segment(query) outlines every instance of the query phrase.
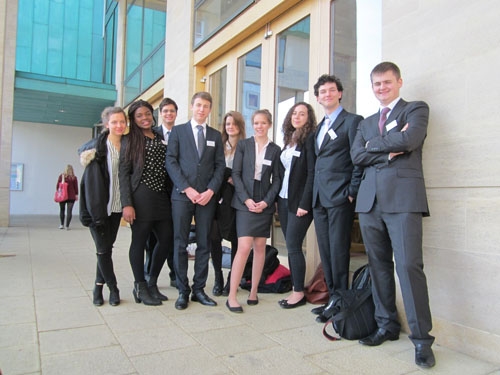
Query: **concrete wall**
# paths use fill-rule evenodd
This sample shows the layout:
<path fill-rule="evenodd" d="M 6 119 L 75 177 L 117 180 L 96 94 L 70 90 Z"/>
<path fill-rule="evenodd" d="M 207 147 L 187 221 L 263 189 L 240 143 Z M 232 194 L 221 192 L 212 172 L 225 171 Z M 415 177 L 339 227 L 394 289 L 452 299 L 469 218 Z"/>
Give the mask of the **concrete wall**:
<path fill-rule="evenodd" d="M 383 1 L 383 29 L 382 58 L 396 62 L 401 67 L 404 82 L 402 94 L 406 100 L 422 99 L 430 103 L 431 113 L 428 135 L 424 148 L 424 166 L 431 213 L 431 217 L 424 219 L 424 258 L 429 287 L 434 323 L 434 332 L 438 343 L 493 362 L 499 362 L 500 343 L 500 290 L 500 232 L 498 228 L 500 220 L 500 153 L 498 143 L 500 138 L 498 88 L 500 84 L 498 65 L 500 58 L 500 4 L 493 0 L 468 1 L 462 0 L 443 0 L 399 1 Z"/>
<path fill-rule="evenodd" d="M 12 141 L 12 163 L 24 163 L 24 187 L 22 191 L 10 191 L 10 214 L 45 215 L 59 213 L 59 206 L 53 200 L 57 179 L 68 163 L 72 165 L 79 182 L 84 169 L 80 164 L 77 149 L 92 137 L 91 129 L 56 125 L 14 122 Z M 73 215 L 79 214 L 78 204 L 74 205 Z M 79 220 L 75 216 L 73 220 Z"/>

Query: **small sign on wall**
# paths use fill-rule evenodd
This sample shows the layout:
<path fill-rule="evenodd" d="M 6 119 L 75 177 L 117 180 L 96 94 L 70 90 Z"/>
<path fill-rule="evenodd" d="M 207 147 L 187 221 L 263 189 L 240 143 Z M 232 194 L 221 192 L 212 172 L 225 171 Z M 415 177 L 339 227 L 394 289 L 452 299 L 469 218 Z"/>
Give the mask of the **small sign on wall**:
<path fill-rule="evenodd" d="M 23 189 L 23 174 L 24 164 L 22 163 L 13 163 L 11 164 L 10 185 L 10 190 L 13 191 L 22 191 Z"/>

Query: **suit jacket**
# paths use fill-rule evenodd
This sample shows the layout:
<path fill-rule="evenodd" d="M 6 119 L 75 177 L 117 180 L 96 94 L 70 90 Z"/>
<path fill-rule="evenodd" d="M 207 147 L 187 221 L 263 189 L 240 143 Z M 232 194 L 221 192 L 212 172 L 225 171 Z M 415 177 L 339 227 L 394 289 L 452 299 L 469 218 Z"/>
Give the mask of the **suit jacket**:
<path fill-rule="evenodd" d="M 315 163 L 316 159 L 314 145 L 315 139 L 314 134 L 310 134 L 307 138 L 305 142 L 301 147 L 297 146 L 296 151 L 300 152 L 300 156 L 293 156 L 290 169 L 290 174 L 288 188 L 288 208 L 291 213 L 296 213 L 298 208 L 304 209 L 309 212 L 312 212 L 312 201 Z M 283 179 L 284 173 L 284 169 L 281 163 L 282 178 Z"/>
<path fill-rule="evenodd" d="M 172 200 L 178 200 L 189 201 L 189 199 L 183 192 L 186 188 L 191 187 L 201 193 L 210 188 L 216 194 L 222 184 L 225 167 L 225 160 L 221 136 L 220 132 L 206 125 L 206 144 L 201 158 L 198 157 L 198 153 L 190 121 L 185 124 L 174 126 L 170 135 L 167 149 L 166 160 L 166 165 L 167 171 L 174 185 L 172 193 Z"/>
<path fill-rule="evenodd" d="M 358 191 L 362 173 L 362 169 L 358 166 L 354 166 L 350 154 L 350 150 L 355 138 L 357 126 L 364 117 L 342 110 L 337 117 L 335 121 L 331 124 L 320 148 L 318 148 L 316 140 L 320 128 L 323 124 L 324 120 L 319 124 L 315 135 L 314 142 L 316 157 L 313 191 L 313 208 L 317 205 L 319 197 L 320 202 L 323 207 L 333 207 L 338 206 L 347 202 L 349 196 L 356 198 Z M 331 131 L 335 133 L 336 137 L 331 135 Z"/>
<path fill-rule="evenodd" d="M 256 157 L 255 150 L 255 141 L 253 137 L 238 141 L 233 162 L 232 176 L 235 189 L 235 193 L 233 197 L 232 205 L 235 209 L 247 211 L 248 209 L 244 202 L 249 198 L 253 199 L 254 184 L 255 164 Z M 264 159 L 270 161 L 270 165 L 263 164 L 262 168 L 261 185 L 261 194 L 268 206 L 262 213 L 273 213 L 275 210 L 275 202 L 281 186 L 280 167 L 280 147 L 271 141 L 267 147 Z"/>
<path fill-rule="evenodd" d="M 389 213 L 420 212 L 425 216 L 429 215 L 422 165 L 422 150 L 427 131 L 429 112 L 429 106 L 423 101 L 409 102 L 400 99 L 391 112 L 381 135 L 378 127 L 379 113 L 376 113 L 360 123 L 351 152 L 354 163 L 364 168 L 356 206 L 356 212 L 366 213 L 370 211 L 376 199 L 381 211 Z M 405 152 L 389 161 L 388 156 L 390 152 Z M 408 123 L 408 129 L 402 133 L 401 129 Z"/>

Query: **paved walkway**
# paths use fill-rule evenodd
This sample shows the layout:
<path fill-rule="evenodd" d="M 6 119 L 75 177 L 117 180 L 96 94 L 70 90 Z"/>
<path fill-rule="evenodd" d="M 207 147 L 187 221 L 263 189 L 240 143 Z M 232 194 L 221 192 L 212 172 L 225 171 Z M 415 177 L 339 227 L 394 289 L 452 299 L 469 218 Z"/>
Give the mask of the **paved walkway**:
<path fill-rule="evenodd" d="M 206 307 L 192 301 L 187 310 L 177 311 L 174 307 L 177 291 L 167 285 L 168 277 L 159 280 L 159 288 L 171 298 L 159 308 L 135 304 L 131 293 L 133 281 L 127 253 L 131 230 L 121 227 L 114 254 L 115 267 L 122 299 L 121 306 L 94 307 L 91 301 L 91 291 L 94 279 L 95 257 L 90 233 L 75 220 L 70 231 L 57 230 L 58 220 L 56 216 L 13 217 L 10 228 L 0 228 L 0 371 L 3 375 L 30 374 L 54 375 L 135 374 L 376 374 L 390 375 L 426 373 L 437 374 L 500 375 L 500 365 L 483 362 L 438 345 L 434 346 L 437 364 L 432 370 L 422 370 L 415 365 L 413 347 L 405 334 L 398 341 L 385 343 L 377 348 L 364 347 L 353 341 L 328 342 L 321 334 L 322 325 L 315 322 L 309 304 L 293 310 L 283 310 L 276 304 L 282 295 L 261 293 L 259 306 L 244 306 L 245 314 L 232 314 L 225 308 L 225 297 L 216 297 L 218 307 Z M 206 292 L 210 292 L 213 285 L 212 268 Z M 240 301 L 246 301 L 247 292 L 239 292 Z"/>

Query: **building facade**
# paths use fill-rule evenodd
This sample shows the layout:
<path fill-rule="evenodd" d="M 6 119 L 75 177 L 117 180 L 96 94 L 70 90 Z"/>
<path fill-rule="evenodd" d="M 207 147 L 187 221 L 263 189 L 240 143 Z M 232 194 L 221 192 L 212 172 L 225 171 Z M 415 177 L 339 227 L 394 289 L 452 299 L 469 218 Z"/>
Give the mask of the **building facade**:
<path fill-rule="evenodd" d="M 233 109 L 241 111 L 247 118 L 255 108 L 269 108 L 274 115 L 273 139 L 280 145 L 280 122 L 292 102 L 302 100 L 310 102 L 321 117 L 312 89 L 317 77 L 328 72 L 338 75 L 345 84 L 343 107 L 366 117 L 379 109 L 371 91 L 369 73 L 373 66 L 383 60 L 394 61 L 400 66 L 403 76 L 402 96 L 408 100 L 425 100 L 431 107 L 429 130 L 424 149 L 424 165 L 431 217 L 424 219 L 424 257 L 437 343 L 497 363 L 500 350 L 500 298 L 498 269 L 500 265 L 500 235 L 497 229 L 500 214 L 500 153 L 496 144 L 498 106 L 496 93 L 500 78 L 495 72 L 500 58 L 500 6 L 493 0 L 465 1 L 397 0 L 191 0 L 121 0 L 116 2 L 109 0 L 105 2 L 104 36 L 114 35 L 106 46 L 104 83 L 116 87 L 116 103 L 123 106 L 140 97 L 150 101 L 155 108 L 164 96 L 172 97 L 179 105 L 179 123 L 189 119 L 190 98 L 196 90 L 210 91 L 215 99 L 210 124 L 219 128 L 224 113 Z M 65 165 L 53 166 L 62 149 L 73 164 L 77 164 L 76 147 L 90 137 L 93 124 L 80 127 L 18 121 L 13 118 L 15 82 L 15 37 L 17 9 L 0 0 L 0 18 L 6 21 L 0 32 L 1 136 L 0 167 L 0 225 L 8 225 L 9 214 L 57 212 L 51 201 L 58 171 Z M 10 164 L 24 163 L 24 191 L 10 191 Z M 317 262 L 314 235 L 307 238 L 307 255 L 309 267 Z"/>

